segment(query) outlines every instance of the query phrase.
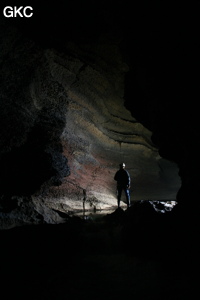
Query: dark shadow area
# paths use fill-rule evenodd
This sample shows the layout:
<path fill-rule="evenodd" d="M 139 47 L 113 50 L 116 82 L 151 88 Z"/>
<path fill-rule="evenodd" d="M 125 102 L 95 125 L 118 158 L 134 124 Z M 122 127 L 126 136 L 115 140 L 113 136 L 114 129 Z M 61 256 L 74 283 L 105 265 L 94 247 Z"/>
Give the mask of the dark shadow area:
<path fill-rule="evenodd" d="M 198 37 L 199 19 L 197 13 L 200 4 L 196 1 L 194 6 L 173 4 L 173 8 L 162 4 L 157 1 L 150 3 L 146 1 L 142 3 L 136 3 L 130 7 L 130 3 L 125 3 L 121 1 L 103 1 L 95 3 L 87 0 L 84 4 L 79 1 L 60 1 L 49 3 L 48 7 L 36 0 L 32 5 L 34 9 L 34 14 L 32 18 L 9 18 L 4 21 L 17 27 L 28 38 L 32 39 L 41 46 L 65 50 L 66 43 L 74 42 L 78 45 L 89 43 L 95 44 L 97 40 L 108 31 L 113 33 L 113 37 L 117 36 L 119 46 L 129 68 L 125 80 L 125 105 L 136 119 L 153 132 L 152 139 L 158 148 L 161 156 L 177 163 L 180 170 L 180 174 L 183 185 L 178 194 L 179 200 L 188 202 L 188 198 L 195 199 L 198 195 L 198 173 L 199 165 L 197 141 L 199 136 L 198 129 L 198 109 L 196 109 L 198 94 L 198 64 L 199 42 Z M 14 74 L 19 82 L 11 87 L 16 89 L 15 93 L 20 99 L 19 89 L 23 87 L 23 83 L 27 86 L 30 74 L 34 67 L 30 65 L 28 71 L 24 71 L 23 76 Z M 48 160 L 48 154 L 41 154 L 39 149 L 37 153 L 39 161 L 41 155 L 45 156 L 44 160 Z M 51 177 L 51 168 L 50 173 L 45 175 L 43 171 L 41 176 Z M 19 65 L 13 67 L 16 73 Z M 7 5 L 4 0 L 0 6 Z M 25 1 L 21 1 L 21 5 L 26 5 Z M 11 0 L 10 6 L 16 4 Z M 9 60 L 10 67 L 14 62 Z M 30 64 L 35 64 L 34 59 Z M 25 132 L 24 127 L 20 132 Z"/>
<path fill-rule="evenodd" d="M 199 3 L 195 2 L 194 6 L 186 5 L 167 7 L 160 5 L 153 14 L 149 13 L 145 10 L 138 25 L 139 26 L 143 23 L 145 27 L 140 27 L 136 32 L 140 34 L 132 35 L 133 43 L 126 47 L 126 53 L 129 60 L 130 70 L 126 75 L 125 84 L 125 105 L 131 112 L 134 117 L 152 131 L 152 141 L 158 146 L 160 155 L 169 160 L 176 162 L 181 172 L 179 172 L 182 182 L 182 187 L 178 194 L 178 200 L 181 203 L 191 201 L 198 205 L 195 199 L 198 199 L 198 178 L 199 160 L 198 156 L 199 148 L 197 144 L 199 123 L 198 119 L 197 100 L 199 93 L 199 77 L 198 73 L 199 63 L 198 57 L 200 42 L 197 37 L 200 25 L 198 17 L 196 13 L 199 9 Z M 129 38 L 134 30 L 133 28 L 128 31 Z"/>
<path fill-rule="evenodd" d="M 44 48 L 65 49 L 65 43 L 76 42 L 78 47 L 82 43 L 94 42 L 108 30 L 121 31 L 119 45 L 129 68 L 125 81 L 125 105 L 136 119 L 153 132 L 152 139 L 159 149 L 160 156 L 178 163 L 182 185 L 177 196 L 178 204 L 171 213 L 158 214 L 148 202 L 138 203 L 126 211 L 118 210 L 97 222 L 82 220 L 76 217 L 69 219 L 65 224 L 25 226 L 0 231 L 1 277 L 1 292 L 4 299 L 18 298 L 23 299 L 112 299 L 120 298 L 127 299 L 164 300 L 195 299 L 198 292 L 199 248 L 199 145 L 199 111 L 198 107 L 199 89 L 199 26 L 199 1 L 191 5 L 169 5 L 146 1 L 142 4 L 127 5 L 122 1 L 106 1 L 96 2 L 64 1 L 50 2 L 42 6 L 41 1 L 34 1 L 34 16 L 31 20 L 21 19 L 6 20 L 6 24 L 14 24 L 21 32 Z M 1 106 L 5 119 L 1 118 L 2 130 L 0 165 L 0 193 L 4 195 L 4 200 L 10 199 L 12 195 L 30 195 L 50 180 L 52 185 L 59 185 L 63 177 L 69 175 L 67 160 L 63 155 L 59 138 L 66 121 L 65 117 L 66 107 L 62 104 L 54 114 L 51 107 L 46 111 L 42 109 L 35 120 L 35 108 L 30 105 L 26 93 L 35 65 L 40 62 L 40 54 L 24 67 L 22 55 L 14 59 L 14 47 L 10 54 L 4 56 L 0 63 L 2 68 L 1 83 Z M 27 109 L 32 117 L 25 119 L 22 127 L 18 127 L 24 116 L 23 109 Z M 6 210 L 12 210 L 15 203 L 11 207 L 7 206 Z M 8 5 L 16 5 L 13 0 Z M 21 106 L 16 108 L 16 100 Z M 27 5 L 24 0 L 20 5 Z M 19 119 L 16 112 L 21 112 Z M 29 51 L 29 58 L 33 56 Z"/>
<path fill-rule="evenodd" d="M 173 213 L 163 214 L 156 213 L 148 202 L 140 202 L 125 211 L 120 208 L 108 215 L 95 221 L 91 220 L 83 220 L 78 217 L 69 217 L 65 224 L 53 225 L 24 226 L 5 231 L 0 231 L 1 248 L 0 252 L 3 259 L 1 263 L 1 282 L 5 300 L 15 296 L 26 299 L 48 299 L 81 298 L 94 299 L 115 299 L 119 297 L 142 299 L 160 299 L 171 300 L 193 297 L 197 291 L 197 280 L 196 273 L 199 263 L 198 257 L 199 247 L 197 242 L 195 253 L 192 247 L 197 231 L 189 224 L 176 224 Z"/>
<path fill-rule="evenodd" d="M 48 125 L 45 131 L 45 126 L 41 126 L 41 122 L 40 125 L 34 127 L 28 136 L 27 141 L 22 147 L 14 148 L 10 151 L 1 155 L 0 160 L 1 169 L 0 170 L 0 192 L 5 195 L 9 196 L 16 195 L 31 195 L 39 189 L 43 183 L 51 179 L 51 184 L 58 185 L 62 182 L 62 178 L 69 175 L 69 168 L 67 164 L 67 159 L 62 154 L 62 147 L 59 140 L 59 135 L 57 136 L 55 132 L 58 128 L 58 126 L 51 129 L 51 137 L 48 133 L 49 128 Z"/>

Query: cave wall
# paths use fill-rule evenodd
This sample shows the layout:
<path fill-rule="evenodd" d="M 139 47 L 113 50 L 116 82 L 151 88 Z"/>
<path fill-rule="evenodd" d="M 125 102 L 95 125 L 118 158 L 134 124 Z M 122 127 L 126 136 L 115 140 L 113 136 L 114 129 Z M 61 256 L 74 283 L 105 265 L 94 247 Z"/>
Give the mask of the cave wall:
<path fill-rule="evenodd" d="M 115 184 L 112 179 L 120 160 L 125 161 L 133 179 L 132 192 L 132 199 L 163 197 L 174 198 L 181 184 L 178 196 L 179 201 L 183 202 L 198 195 L 198 113 L 197 107 L 199 50 L 198 32 L 199 24 L 196 14 L 198 7 L 173 5 L 173 8 L 153 2 L 144 1 L 144 5 L 136 4 L 130 9 L 128 3 L 116 2 L 114 6 L 110 1 L 93 4 L 89 2 L 80 8 L 78 1 L 69 1 L 68 7 L 58 1 L 58 5 L 49 5 L 48 12 L 44 13 L 46 8 L 36 3 L 34 19 L 28 20 L 6 20 L 1 17 L 1 121 L 2 125 L 1 136 L 1 192 L 7 199 L 17 194 L 36 195 L 44 199 L 63 199 L 71 205 L 72 194 L 77 206 L 81 207 L 82 193 L 85 188 L 89 199 L 100 199 L 106 206 L 115 202 Z M 178 176 L 178 168 L 181 182 Z"/>
<path fill-rule="evenodd" d="M 116 184 L 113 179 L 115 173 L 121 160 L 125 161 L 133 182 L 131 190 L 133 200 L 144 199 L 173 200 L 180 185 L 177 166 L 168 162 L 160 157 L 156 148 L 151 141 L 151 132 L 133 118 L 128 110 L 123 107 L 124 81 L 124 76 L 129 68 L 123 61 L 115 40 L 111 45 L 110 40 L 102 39 L 92 45 L 84 44 L 78 48 L 70 44 L 67 51 L 72 57 L 59 54 L 54 51 L 48 52 L 50 62 L 51 74 L 65 89 L 69 99 L 68 111 L 66 115 L 66 126 L 61 136 L 64 148 L 64 154 L 68 159 L 71 171 L 70 176 L 64 179 L 64 183 L 60 187 L 51 189 L 52 193 L 59 197 L 70 207 L 82 208 L 84 195 L 82 190 L 86 190 L 87 198 L 86 205 L 91 204 L 97 208 L 102 208 L 116 205 Z M 51 194 L 48 194 L 47 198 L 51 198 Z M 90 49 L 90 57 L 87 56 Z"/>
<path fill-rule="evenodd" d="M 64 51 L 56 48 L 45 47 L 33 39 L 28 38 L 20 29 L 6 24 L 2 21 L 2 42 L 1 55 L 2 59 L 1 96 L 1 121 L 3 122 L 1 138 L 1 191 L 3 199 L 9 199 L 15 196 L 33 196 L 48 202 L 62 202 L 68 210 L 83 207 L 83 190 L 87 191 L 87 208 L 103 208 L 116 205 L 116 185 L 113 178 L 120 162 L 125 161 L 133 183 L 131 188 L 132 200 L 145 199 L 174 199 L 180 184 L 177 166 L 161 158 L 156 147 L 151 140 L 151 132 L 135 119 L 124 106 L 124 82 L 125 74 L 129 72 L 129 67 L 122 54 L 119 44 L 121 39 L 117 34 L 114 38 L 110 33 L 100 35 L 98 40 L 78 43 L 74 41 L 66 42 Z"/>
<path fill-rule="evenodd" d="M 0 147 L 1 145 L 0 170 L 0 190 L 3 197 L 8 198 L 18 195 L 22 195 L 29 196 L 38 190 L 43 185 L 60 184 L 60 179 L 69 174 L 69 170 L 67 164 L 67 159 L 62 153 L 62 146 L 60 142 L 60 135 L 65 125 L 65 113 L 67 109 L 67 102 L 62 87 L 55 82 L 49 82 L 48 90 L 41 92 L 36 102 L 36 97 L 33 93 L 32 87 L 37 71 L 37 66 L 43 64 L 44 56 L 43 51 L 32 41 L 28 39 L 17 29 L 2 22 L 1 25 L 1 91 L 0 114 L 1 130 Z"/>

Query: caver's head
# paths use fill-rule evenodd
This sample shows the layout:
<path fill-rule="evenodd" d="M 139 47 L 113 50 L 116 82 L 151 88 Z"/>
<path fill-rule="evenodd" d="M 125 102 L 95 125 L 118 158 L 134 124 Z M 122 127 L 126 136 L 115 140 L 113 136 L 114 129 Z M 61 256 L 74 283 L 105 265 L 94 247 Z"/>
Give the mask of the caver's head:
<path fill-rule="evenodd" d="M 121 163 L 119 164 L 120 168 L 120 169 L 124 169 L 125 167 L 125 163 Z"/>

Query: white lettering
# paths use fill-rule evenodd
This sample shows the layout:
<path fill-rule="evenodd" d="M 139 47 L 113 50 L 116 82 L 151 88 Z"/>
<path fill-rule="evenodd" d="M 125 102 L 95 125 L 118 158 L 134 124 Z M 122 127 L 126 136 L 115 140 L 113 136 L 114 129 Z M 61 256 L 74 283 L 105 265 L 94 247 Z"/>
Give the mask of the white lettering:
<path fill-rule="evenodd" d="M 3 11 L 4 16 L 8 18 L 11 17 L 13 17 L 13 10 L 11 6 L 6 6 Z"/>
<path fill-rule="evenodd" d="M 33 8 L 30 6 L 28 6 L 24 8 L 23 13 L 24 11 L 24 16 L 28 18 L 31 17 L 32 17 L 33 13 L 32 11 L 29 15 L 27 15 L 26 10 L 28 9 L 33 11 Z"/>
<path fill-rule="evenodd" d="M 20 17 L 23 17 L 23 15 L 20 11 L 23 7 L 22 6 L 17 9 L 17 7 L 14 7 L 14 17 L 18 17 L 17 16 L 18 13 Z"/>
<path fill-rule="evenodd" d="M 31 6 L 27 6 L 23 8 L 23 6 L 20 6 L 18 9 L 17 6 L 12 7 L 10 6 L 6 6 L 3 10 L 3 15 L 8 18 L 13 17 L 17 17 L 17 16 L 21 17 L 25 17 L 28 18 L 32 17 L 33 13 L 33 8 Z M 27 10 L 30 11 L 32 12 L 27 12 Z"/>

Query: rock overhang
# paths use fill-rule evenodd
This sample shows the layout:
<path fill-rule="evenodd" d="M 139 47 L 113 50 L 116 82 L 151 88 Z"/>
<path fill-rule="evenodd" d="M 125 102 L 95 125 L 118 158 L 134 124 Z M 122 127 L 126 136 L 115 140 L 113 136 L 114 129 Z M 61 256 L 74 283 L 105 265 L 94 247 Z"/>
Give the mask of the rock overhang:
<path fill-rule="evenodd" d="M 46 198 L 53 196 L 55 188 L 57 196 L 60 192 L 61 199 L 65 201 L 71 201 L 74 196 L 75 202 L 80 208 L 82 201 L 82 192 L 85 188 L 92 199 L 101 199 L 103 205 L 114 205 L 116 197 L 113 176 L 120 161 L 125 161 L 133 179 L 132 196 L 134 200 L 146 198 L 150 199 L 167 198 L 174 200 L 177 191 L 180 186 L 180 181 L 176 164 L 163 160 L 160 156 L 157 149 L 151 139 L 151 132 L 135 119 L 133 110 L 129 111 L 124 107 L 124 96 L 125 76 L 130 73 L 127 57 L 122 50 L 122 35 L 120 29 L 118 34 L 112 35 L 112 30 L 108 31 L 85 40 L 84 38 L 68 40 L 68 35 L 60 48 L 60 36 L 58 41 L 54 36 L 51 44 L 48 37 L 45 45 L 37 42 L 26 43 L 29 39 L 26 31 L 26 39 L 21 38 L 12 44 L 16 40 L 10 31 L 10 46 L 6 48 L 5 53 L 15 53 L 15 60 L 27 62 L 26 68 L 31 71 L 31 78 L 22 73 L 22 81 L 26 77 L 30 79 L 26 87 L 26 92 L 24 97 L 29 99 L 29 108 L 26 104 L 24 111 L 30 112 L 31 107 L 33 117 L 27 132 L 28 136 L 32 126 L 39 125 L 39 131 L 45 126 L 45 137 L 48 141 L 48 147 L 42 150 L 51 155 L 54 170 L 60 174 L 56 180 L 50 180 L 50 192 Z M 71 169 L 69 177 L 65 177 L 70 172 L 64 172 L 63 164 L 67 163 L 64 158 L 68 158 L 68 163 Z M 24 58 L 22 49 L 26 50 L 27 44 L 29 50 Z M 26 135 L 21 141 L 21 145 L 26 144 Z M 133 103 L 138 101 L 133 91 Z M 3 64 L 9 71 L 9 65 Z M 18 43 L 18 48 L 12 46 Z M 61 186 L 53 187 L 56 183 Z M 23 67 L 18 64 L 19 70 Z M 19 89 L 16 83 L 15 89 Z"/>

